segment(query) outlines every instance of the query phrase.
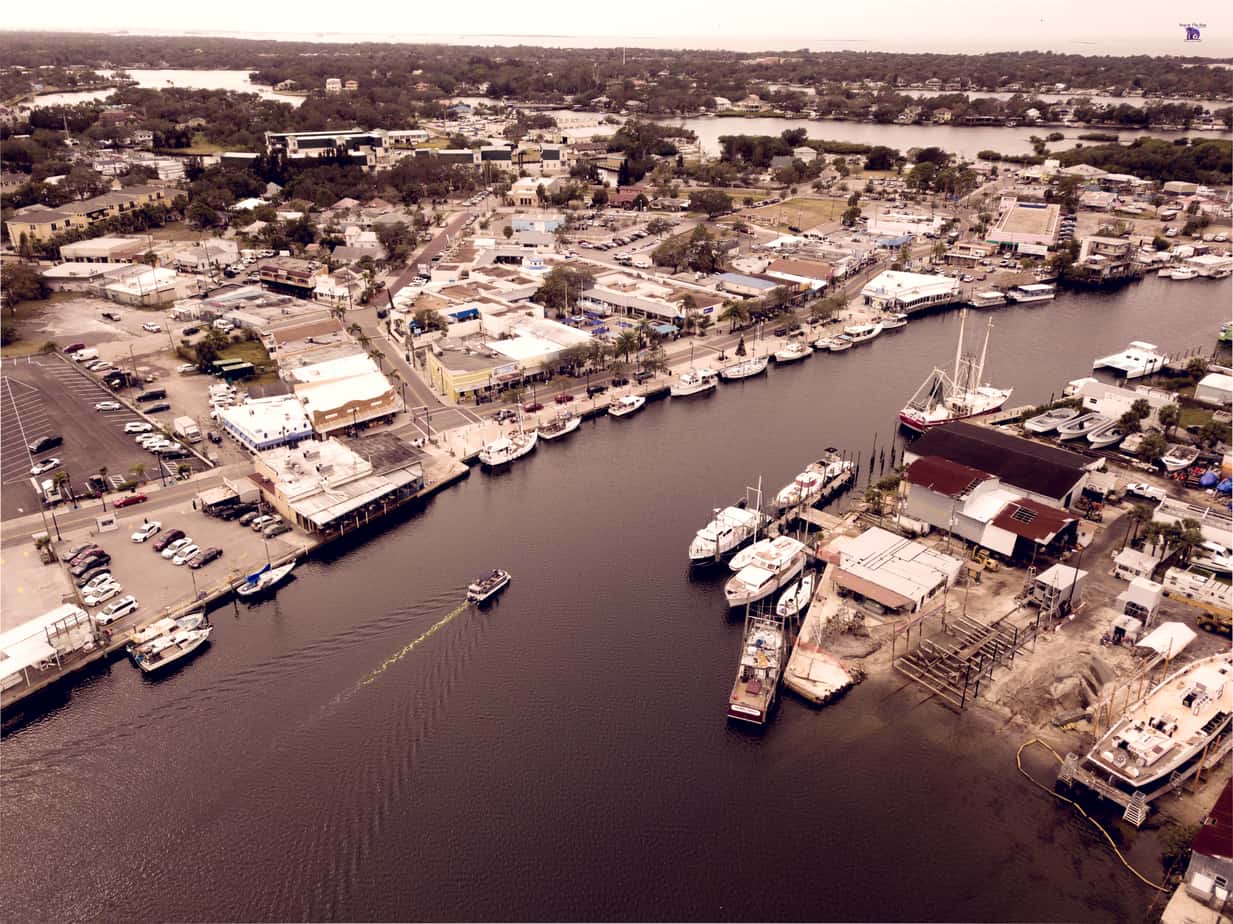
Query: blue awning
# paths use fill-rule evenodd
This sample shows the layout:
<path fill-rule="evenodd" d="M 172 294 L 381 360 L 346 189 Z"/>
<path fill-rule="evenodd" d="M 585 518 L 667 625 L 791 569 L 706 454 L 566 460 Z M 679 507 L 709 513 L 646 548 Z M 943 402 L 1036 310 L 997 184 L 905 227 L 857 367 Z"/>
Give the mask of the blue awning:
<path fill-rule="evenodd" d="M 448 316 L 458 321 L 465 321 L 474 319 L 480 316 L 479 308 L 467 308 L 453 313 Z"/>
<path fill-rule="evenodd" d="M 675 325 L 665 322 L 652 325 L 652 330 L 658 334 L 667 336 L 676 334 L 680 329 Z"/>

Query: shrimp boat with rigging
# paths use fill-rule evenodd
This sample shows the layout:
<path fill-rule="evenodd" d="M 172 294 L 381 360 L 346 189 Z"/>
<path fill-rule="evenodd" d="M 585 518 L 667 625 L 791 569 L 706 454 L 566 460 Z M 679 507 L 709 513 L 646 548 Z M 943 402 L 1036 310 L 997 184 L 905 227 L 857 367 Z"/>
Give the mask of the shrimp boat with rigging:
<path fill-rule="evenodd" d="M 910 430 L 924 432 L 933 427 L 999 410 L 1010 399 L 1013 389 L 1001 389 L 982 383 L 987 355 L 987 350 L 993 323 L 990 318 L 979 359 L 963 352 L 966 315 L 966 309 L 960 312 L 960 328 L 953 373 L 936 367 L 898 415 L 901 425 Z"/>

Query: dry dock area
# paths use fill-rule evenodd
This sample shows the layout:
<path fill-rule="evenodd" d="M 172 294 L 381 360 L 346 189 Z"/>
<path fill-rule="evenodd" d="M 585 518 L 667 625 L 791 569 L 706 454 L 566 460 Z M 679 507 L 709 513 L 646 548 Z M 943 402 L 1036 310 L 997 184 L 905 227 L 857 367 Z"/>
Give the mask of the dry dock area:
<path fill-rule="evenodd" d="M 859 678 L 859 674 L 822 646 L 827 629 L 835 622 L 842 619 L 844 607 L 835 592 L 831 566 L 828 564 L 823 570 L 812 602 L 803 621 L 788 662 L 784 677 L 785 685 L 795 693 L 810 702 L 821 705 L 830 701 L 853 685 Z"/>

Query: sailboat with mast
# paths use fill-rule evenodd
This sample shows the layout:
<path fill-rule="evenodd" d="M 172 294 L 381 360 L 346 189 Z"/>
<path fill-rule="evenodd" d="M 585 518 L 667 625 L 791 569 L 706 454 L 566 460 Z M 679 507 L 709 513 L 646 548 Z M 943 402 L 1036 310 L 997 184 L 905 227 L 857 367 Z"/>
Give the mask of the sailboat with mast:
<path fill-rule="evenodd" d="M 912 431 L 923 432 L 933 427 L 998 410 L 1010 399 L 1013 389 L 998 388 L 982 383 L 987 356 L 987 350 L 993 323 L 990 318 L 979 358 L 963 353 L 966 313 L 966 309 L 960 313 L 960 329 L 953 370 L 935 368 L 900 412 L 899 419 L 902 426 Z"/>

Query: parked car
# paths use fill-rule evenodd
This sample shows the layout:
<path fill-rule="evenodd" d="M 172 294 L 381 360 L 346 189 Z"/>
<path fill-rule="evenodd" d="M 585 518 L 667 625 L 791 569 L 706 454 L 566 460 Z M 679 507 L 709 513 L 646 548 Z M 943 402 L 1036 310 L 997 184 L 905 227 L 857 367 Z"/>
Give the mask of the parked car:
<path fill-rule="evenodd" d="M 130 421 L 125 424 L 123 429 L 126 434 L 143 434 L 153 430 L 153 425 L 144 421 Z"/>
<path fill-rule="evenodd" d="M 544 405 L 538 402 L 530 402 L 524 405 L 523 410 L 529 413 L 533 413 L 543 409 Z"/>
<path fill-rule="evenodd" d="M 98 402 L 94 405 L 95 410 L 102 412 L 103 411 L 113 411 L 122 409 L 122 406 L 119 402 L 106 400 Z"/>
<path fill-rule="evenodd" d="M 238 522 L 240 526 L 250 526 L 254 520 L 263 515 L 259 509 L 245 513 L 239 517 Z"/>
<path fill-rule="evenodd" d="M 162 333 L 162 326 L 153 322 L 147 322 L 142 325 L 142 330 L 152 333 Z"/>
<path fill-rule="evenodd" d="M 617 376 L 612 378 L 611 383 L 612 387 L 622 387 L 629 384 L 629 378 L 622 376 Z"/>
<path fill-rule="evenodd" d="M 254 503 L 244 503 L 234 505 L 220 513 L 219 518 L 226 521 L 241 519 L 251 513 L 254 519 L 259 513 L 258 506 Z"/>
<path fill-rule="evenodd" d="M 70 573 L 75 577 L 79 578 L 85 575 L 93 569 L 110 564 L 111 556 L 105 552 L 100 553 L 88 556 L 70 569 Z"/>
<path fill-rule="evenodd" d="M 587 386 L 586 390 L 588 397 L 589 397 L 605 393 L 608 389 L 608 386 L 604 384 L 594 384 Z"/>
<path fill-rule="evenodd" d="M 31 475 L 37 476 L 59 467 L 62 463 L 59 458 L 52 457 L 41 461 L 35 464 L 30 470 Z"/>
<path fill-rule="evenodd" d="M 171 560 L 184 549 L 193 545 L 193 541 L 190 537 L 184 536 L 168 544 L 161 552 L 161 556 L 166 560 Z"/>
<path fill-rule="evenodd" d="M 188 566 L 195 570 L 205 566 L 223 555 L 223 550 L 217 547 L 210 547 L 199 552 L 188 561 Z"/>
<path fill-rule="evenodd" d="M 161 522 L 157 521 L 148 521 L 131 535 L 131 541 L 135 543 L 143 543 L 158 533 L 161 529 Z"/>
<path fill-rule="evenodd" d="M 149 499 L 146 495 L 139 493 L 134 493 L 116 500 L 113 505 L 116 508 L 124 508 L 145 502 Z"/>
<path fill-rule="evenodd" d="M 291 531 L 291 527 L 286 522 L 280 521 L 266 527 L 263 531 L 264 538 L 272 538 Z"/>
<path fill-rule="evenodd" d="M 194 363 L 183 363 L 177 367 L 177 373 L 181 375 L 190 375 L 195 374 L 200 371 Z"/>
<path fill-rule="evenodd" d="M 95 616 L 95 620 L 98 625 L 104 626 L 116 621 L 136 611 L 139 605 L 135 597 L 131 595 L 127 595 L 112 602 Z"/>
<path fill-rule="evenodd" d="M 644 369 L 642 370 L 638 370 L 634 375 L 634 380 L 640 384 L 645 382 L 654 377 L 654 372 Z"/>
<path fill-rule="evenodd" d="M 80 342 L 76 342 L 66 346 L 61 351 L 65 354 L 71 354 L 86 349 L 85 344 Z"/>
<path fill-rule="evenodd" d="M 179 550 L 171 560 L 174 566 L 182 566 L 186 564 L 202 550 L 198 545 L 190 543 Z"/>
<path fill-rule="evenodd" d="M 99 586 L 90 593 L 83 596 L 83 601 L 86 607 L 94 607 L 99 606 L 119 594 L 123 589 L 119 583 L 113 582 Z"/>
<path fill-rule="evenodd" d="M 47 451 L 60 445 L 63 443 L 63 437 L 59 435 L 53 434 L 38 438 L 27 447 L 32 454 L 38 454 Z"/>
<path fill-rule="evenodd" d="M 574 400 L 574 395 L 566 393 L 562 393 L 555 396 L 554 401 L 559 404 L 563 404 L 571 402 Z"/>
<path fill-rule="evenodd" d="M 271 515 L 262 515 L 251 521 L 250 526 L 254 532 L 260 532 L 266 526 L 278 518 Z"/>
<path fill-rule="evenodd" d="M 91 566 L 79 574 L 73 575 L 78 588 L 83 587 L 104 576 L 110 577 L 110 570 L 108 564 L 101 564 Z"/>
<path fill-rule="evenodd" d="M 70 557 L 66 558 L 67 564 L 71 567 L 76 565 L 85 559 L 92 556 L 104 553 L 104 550 L 96 544 L 91 543 L 81 547 L 74 551 Z"/>
<path fill-rule="evenodd" d="M 191 336 L 196 334 L 200 332 L 200 327 L 191 325 L 183 328 L 181 332 L 183 336 Z"/>
<path fill-rule="evenodd" d="M 222 437 L 218 432 L 211 430 L 207 432 L 207 439 L 212 443 L 217 445 L 222 443 Z"/>
<path fill-rule="evenodd" d="M 170 411 L 171 409 L 171 404 L 164 402 L 153 404 L 146 409 L 147 413 L 156 413 Z"/>
<path fill-rule="evenodd" d="M 184 538 L 186 534 L 182 529 L 172 529 L 160 536 L 153 544 L 152 547 L 155 552 L 162 553 L 172 543 Z"/>
<path fill-rule="evenodd" d="M 1167 492 L 1162 488 L 1146 483 L 1132 483 L 1127 484 L 1123 489 L 1123 493 L 1128 496 L 1139 497 L 1155 501 L 1161 501 L 1167 497 Z"/>
<path fill-rule="evenodd" d="M 88 594 L 107 584 L 113 583 L 117 583 L 109 570 L 106 570 L 94 576 L 85 582 L 81 588 L 83 594 Z"/>

